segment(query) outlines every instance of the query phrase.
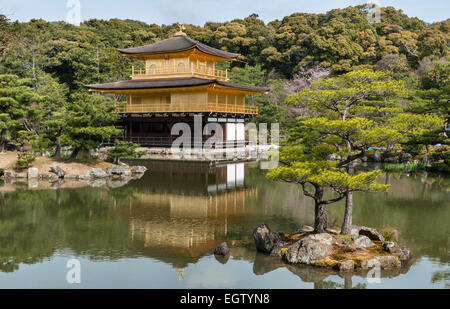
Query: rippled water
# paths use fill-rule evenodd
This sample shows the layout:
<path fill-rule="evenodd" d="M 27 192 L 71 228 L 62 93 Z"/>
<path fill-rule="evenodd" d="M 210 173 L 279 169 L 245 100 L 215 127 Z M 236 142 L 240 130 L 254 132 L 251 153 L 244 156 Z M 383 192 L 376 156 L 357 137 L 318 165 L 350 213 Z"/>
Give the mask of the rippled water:
<path fill-rule="evenodd" d="M 300 195 L 295 185 L 268 181 L 256 164 L 234 164 L 215 166 L 200 163 L 146 162 L 149 170 L 144 177 L 117 188 L 105 186 L 76 188 L 80 184 L 68 183 L 50 188 L 40 182 L 37 188 L 29 189 L 27 184 L 0 184 L 0 288 L 435 288 L 450 288 L 449 250 L 450 192 L 448 178 L 422 174 L 414 175 L 384 174 L 380 181 L 393 185 L 388 193 L 355 193 L 354 224 L 379 228 L 390 226 L 399 230 L 401 244 L 411 247 L 416 257 L 409 265 L 389 272 L 383 271 L 380 283 L 369 283 L 364 272 L 343 276 L 333 271 L 311 267 L 286 265 L 277 259 L 256 253 L 251 235 L 254 227 L 265 221 L 274 231 L 293 231 L 301 224 L 312 224 L 313 210 L 311 200 Z M 65 278 L 69 269 L 65 264 L 72 258 L 79 259 L 81 267 L 81 284 L 69 284 Z M 228 261 L 218 260 L 211 254 L 215 246 L 224 240 L 230 244 L 232 257 Z M 343 214 L 343 203 L 328 206 L 328 222 L 340 224 Z"/>

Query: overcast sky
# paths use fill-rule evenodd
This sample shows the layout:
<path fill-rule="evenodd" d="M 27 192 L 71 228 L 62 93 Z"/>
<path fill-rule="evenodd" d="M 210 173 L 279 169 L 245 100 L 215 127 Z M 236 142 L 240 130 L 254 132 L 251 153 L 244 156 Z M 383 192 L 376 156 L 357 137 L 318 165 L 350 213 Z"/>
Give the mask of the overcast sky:
<path fill-rule="evenodd" d="M 118 18 L 139 20 L 149 23 L 164 24 L 181 23 L 203 25 L 207 21 L 227 21 L 237 18 L 243 18 L 253 13 L 257 14 L 266 22 L 297 12 L 322 13 L 334 8 L 340 8 L 364 3 L 368 1 L 346 0 L 253 0 L 249 1 L 243 0 L 0 0 L 0 13 L 7 15 L 10 20 L 27 21 L 34 18 L 40 18 L 50 21 L 67 20 L 68 9 L 67 4 L 72 1 L 80 1 L 81 9 L 81 21 L 93 18 L 102 19 Z M 428 22 L 442 21 L 449 18 L 450 0 L 433 0 L 429 1 L 421 0 L 377 0 L 381 6 L 392 6 L 402 10 L 411 17 L 417 17 Z"/>

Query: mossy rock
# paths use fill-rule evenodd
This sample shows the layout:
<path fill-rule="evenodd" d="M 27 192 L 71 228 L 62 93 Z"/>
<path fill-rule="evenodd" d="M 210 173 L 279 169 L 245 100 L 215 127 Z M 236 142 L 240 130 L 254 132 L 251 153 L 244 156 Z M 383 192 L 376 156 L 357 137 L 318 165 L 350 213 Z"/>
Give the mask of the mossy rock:
<path fill-rule="evenodd" d="M 332 268 L 336 266 L 336 265 L 340 262 L 334 259 L 329 258 L 331 257 L 326 257 L 326 258 L 318 260 L 314 263 L 315 266 L 324 267 L 328 267 Z"/>

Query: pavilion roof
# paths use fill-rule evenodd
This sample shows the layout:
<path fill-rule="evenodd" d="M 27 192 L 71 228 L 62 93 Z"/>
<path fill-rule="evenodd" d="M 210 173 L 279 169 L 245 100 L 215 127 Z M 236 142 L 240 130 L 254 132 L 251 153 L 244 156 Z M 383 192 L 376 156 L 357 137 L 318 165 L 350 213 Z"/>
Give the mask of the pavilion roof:
<path fill-rule="evenodd" d="M 94 84 L 86 85 L 84 86 L 92 90 L 106 91 L 123 90 L 135 90 L 166 88 L 193 87 L 198 86 L 204 86 L 214 84 L 228 88 L 251 92 L 265 92 L 269 91 L 269 88 L 263 87 L 259 87 L 235 84 L 214 79 L 206 79 L 194 77 L 189 77 L 187 78 L 173 78 L 151 79 L 145 79 L 131 80 L 99 84 Z"/>
<path fill-rule="evenodd" d="M 234 59 L 241 55 L 237 53 L 232 53 L 217 49 L 204 44 L 200 42 L 194 40 L 185 35 L 176 35 L 172 37 L 149 45 L 146 45 L 141 47 L 122 49 L 118 49 L 119 52 L 126 55 L 142 55 L 161 54 L 168 53 L 179 52 L 195 48 L 207 54 L 213 55 L 221 58 Z"/>

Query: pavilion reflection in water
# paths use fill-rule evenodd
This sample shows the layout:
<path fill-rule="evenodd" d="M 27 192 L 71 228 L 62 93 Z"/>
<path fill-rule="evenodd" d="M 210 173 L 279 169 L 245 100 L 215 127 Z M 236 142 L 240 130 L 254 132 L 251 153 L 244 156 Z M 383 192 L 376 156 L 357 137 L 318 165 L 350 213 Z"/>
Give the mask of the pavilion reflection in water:
<path fill-rule="evenodd" d="M 141 251 L 145 255 L 170 264 L 179 271 L 191 263 L 210 253 L 217 244 L 225 239 L 232 243 L 234 239 L 229 237 L 229 228 L 234 220 L 240 220 L 256 210 L 246 208 L 247 200 L 256 200 L 258 193 L 257 187 L 249 187 L 245 185 L 245 168 L 244 163 L 237 163 L 211 166 L 203 163 L 182 163 L 146 162 L 149 172 L 135 185 L 142 188 L 129 199 L 130 234 L 131 240 L 137 251 Z"/>

